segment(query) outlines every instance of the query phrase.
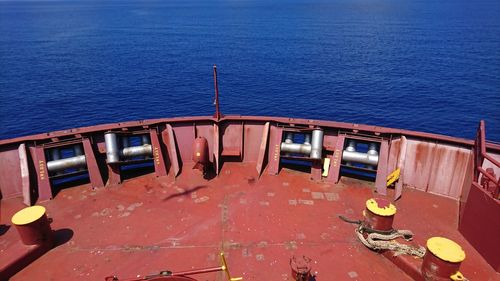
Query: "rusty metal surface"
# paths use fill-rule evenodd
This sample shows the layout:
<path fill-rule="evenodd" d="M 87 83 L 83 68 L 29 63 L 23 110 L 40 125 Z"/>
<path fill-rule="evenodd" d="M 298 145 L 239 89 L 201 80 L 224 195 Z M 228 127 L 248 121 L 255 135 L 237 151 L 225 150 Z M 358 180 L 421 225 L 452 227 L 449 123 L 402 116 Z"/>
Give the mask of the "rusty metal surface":
<path fill-rule="evenodd" d="M 11 245 L 7 251 L 3 251 L 0 257 L 0 280 L 8 280 L 17 273 L 44 254 L 51 248 L 51 244 L 44 244 L 27 246 L 22 244 L 22 242 L 18 242 Z M 38 277 L 34 277 L 35 279 Z"/>
<path fill-rule="evenodd" d="M 83 139 L 82 142 L 84 151 L 86 158 L 86 163 L 89 175 L 90 181 L 93 187 L 95 188 L 99 188 L 104 187 L 104 183 L 99 168 L 98 164 L 96 160 L 95 153 L 92 145 L 89 140 L 90 139 Z"/>
<path fill-rule="evenodd" d="M 496 197 L 500 182 L 500 177 L 498 180 L 494 174 L 495 169 L 500 169 L 500 161 L 497 161 L 498 154 L 492 154 L 488 153 L 485 147 L 485 128 L 484 123 L 482 120 L 477 131 L 477 136 L 473 150 L 473 181 L 466 195 L 467 199 L 461 206 L 460 226 L 459 227 L 460 231 L 476 248 L 496 271 L 500 273 L 500 257 L 498 254 L 498 247 L 493 246 L 498 244 L 498 237 L 500 237 L 500 200 Z"/>
<path fill-rule="evenodd" d="M 388 167 L 390 173 L 398 167 L 402 168 L 402 175 L 400 181 L 407 187 L 413 188 L 436 194 L 458 199 L 462 194 L 462 190 L 467 173 L 470 169 L 472 153 L 467 149 L 448 144 L 439 144 L 412 139 L 407 139 L 404 159 L 401 159 L 401 142 L 399 139 L 392 142 L 389 154 Z"/>
<path fill-rule="evenodd" d="M 53 197 L 49 176 L 46 164 L 46 158 L 43 146 L 37 146 L 35 147 L 30 147 L 31 154 L 36 172 L 36 178 L 38 190 L 38 201 L 44 201 L 52 199 Z"/>
<path fill-rule="evenodd" d="M 286 118 L 252 117 L 231 116 L 222 119 L 218 122 L 211 117 L 201 117 L 162 119 L 123 123 L 95 126 L 92 132 L 91 127 L 58 132 L 11 140 L 14 144 L 20 140 L 30 140 L 51 145 L 50 141 L 54 139 L 61 141 L 73 140 L 76 136 L 81 138 L 84 133 L 99 146 L 104 128 L 126 130 L 132 132 L 155 126 L 167 129 L 161 129 L 163 142 L 167 148 L 164 152 L 168 159 L 162 164 L 161 157 L 157 157 L 160 164 L 156 172 L 160 176 L 165 174 L 164 170 L 172 168 L 174 173 L 178 174 L 182 168 L 183 160 L 189 162 L 192 154 L 192 142 L 197 134 L 205 135 L 209 143 L 210 157 L 211 161 L 215 155 L 243 156 L 243 161 L 253 161 L 259 154 L 253 152 L 259 139 L 247 137 L 247 133 L 251 136 L 263 135 L 259 128 L 264 126 L 264 120 L 277 120 L 283 125 L 304 125 L 313 126 L 322 125 L 326 135 L 325 144 L 327 150 L 331 148 L 332 134 L 351 128 L 353 132 L 368 134 L 378 137 L 382 134 L 397 133 L 390 130 L 383 132 L 378 127 L 332 122 Z M 432 136 L 413 134 L 415 138 L 408 140 L 408 147 L 403 151 L 410 156 L 403 163 L 401 180 L 395 184 L 399 191 L 402 184 L 430 192 L 459 199 L 464 181 L 464 175 L 468 168 L 469 147 L 458 140 L 437 137 L 429 141 L 424 140 Z M 387 173 L 395 168 L 395 161 L 401 152 L 397 150 L 398 138 L 390 143 Z M 45 200 L 51 198 L 47 182 L 39 177 L 40 187 L 40 199 Z M 1 189 L 11 188 L 6 177 L 0 176 L 0 186 L 9 186 Z M 377 186 L 382 192 L 383 173 L 386 169 L 382 169 Z M 8 149 L 5 153 L 13 153 L 12 148 L 0 141 L 0 148 Z M 41 170 L 44 166 L 44 159 L 41 164 L 37 163 L 34 167 Z M 224 159 L 220 164 L 218 156 L 216 161 L 217 173 Z M 11 164 L 9 168 L 15 167 L 13 172 L 20 174 L 16 165 Z M 319 179 L 319 169 L 315 169 L 314 178 Z M 275 170 L 276 163 L 271 160 L 271 171 Z M 221 127 L 220 137 L 214 132 Z M 480 148 L 486 150 L 486 143 Z M 248 129 L 243 124 L 249 122 Z M 441 171 L 437 177 L 436 169 Z M 13 184 L 14 188 L 20 184 Z M 270 130 L 275 130 L 273 125 Z"/>
<path fill-rule="evenodd" d="M 429 183 L 429 179 L 434 172 L 432 169 L 433 162 L 435 154 L 436 143 L 429 143 L 412 140 L 407 141 L 408 160 L 405 164 L 405 171 L 408 171 L 404 174 L 404 178 L 406 182 L 415 188 L 419 190 L 426 190 Z"/>
<path fill-rule="evenodd" d="M 333 154 L 331 159 L 328 177 L 328 181 L 333 183 L 337 183 L 339 179 L 340 173 L 340 168 L 342 156 L 343 149 L 344 147 L 345 135 L 338 135 L 335 140 L 332 140 L 332 144 L 335 145 L 331 148 L 333 149 Z"/>
<path fill-rule="evenodd" d="M 167 124 L 165 129 L 162 133 L 162 139 L 164 143 L 167 150 L 167 153 L 173 174 L 176 176 L 179 174 L 180 170 L 179 156 L 178 155 L 176 141 L 173 129 L 171 125 Z"/>
<path fill-rule="evenodd" d="M 403 190 L 403 183 L 405 183 L 405 164 L 406 158 L 407 144 L 407 140 L 406 136 L 401 136 L 400 145 L 400 149 L 399 153 L 396 167 L 401 170 L 400 171 L 400 179 L 396 182 L 395 187 L 395 191 L 394 200 L 396 200 L 400 198 L 402 194 Z"/>
<path fill-rule="evenodd" d="M 224 124 L 221 129 L 221 145 L 222 149 L 221 156 L 230 156 L 241 157 L 243 150 L 243 143 L 244 133 L 243 129 L 244 125 L 240 122 L 236 123 L 231 122 Z"/>
<path fill-rule="evenodd" d="M 278 177 L 264 174 L 258 181 L 254 164 L 225 163 L 219 177 L 209 181 L 193 170 L 186 169 L 174 180 L 173 175 L 157 178 L 152 174 L 126 181 L 118 186 L 95 190 L 88 185 L 62 190 L 54 200 L 43 203 L 53 221 L 53 229 L 67 228 L 73 232 L 72 238 L 41 257 L 15 276 L 11 280 L 29 280 L 35 278 L 39 280 L 100 280 L 111 275 L 127 276 L 146 275 L 164 270 L 185 270 L 187 265 L 197 268 L 212 267 L 221 249 L 226 253 L 233 274 L 242 276 L 247 280 L 287 280 L 291 279 L 289 257 L 306 255 L 311 258 L 316 280 L 409 280 L 408 276 L 382 256 L 367 249 L 356 240 L 352 226 L 337 219 L 338 213 L 361 218 L 366 199 L 373 196 L 373 186 L 362 181 L 344 178 L 337 185 L 311 182 L 307 173 L 283 169 Z M 395 227 L 414 230 L 416 243 L 423 244 L 429 236 L 444 235 L 462 245 L 467 254 L 467 258 L 460 269 L 471 280 L 487 280 L 496 278 L 496 274 L 456 230 L 457 201 L 414 190 L 409 190 L 397 203 L 398 213 L 394 223 Z M 2 200 L 2 224 L 9 224 L 8 218 L 23 206 L 20 199 Z M 14 243 L 12 236 L 0 236 L 0 250 Z M 199 280 L 222 280 L 222 275 L 214 274 L 200 275 Z"/>
<path fill-rule="evenodd" d="M 450 281 L 450 277 L 458 272 L 460 268 L 460 263 L 456 263 L 448 262 L 439 258 L 433 254 L 427 249 L 427 251 L 423 259 L 421 271 L 423 276 L 426 281 Z"/>
<path fill-rule="evenodd" d="M 253 122 L 245 122 L 244 126 L 243 139 L 243 157 L 242 161 L 247 162 L 258 162 L 260 148 L 262 141 L 263 133 L 265 130 L 265 124 Z"/>
<path fill-rule="evenodd" d="M 30 169 L 29 165 L 30 161 L 28 151 L 24 143 L 19 145 L 18 151 L 19 151 L 20 172 L 21 176 L 22 193 L 23 199 L 23 203 L 28 206 L 31 205 L 32 199 L 32 192 L 33 188 L 31 186 L 30 173 Z M 0 186 L 0 195 L 2 189 Z M 10 176 L 13 177 L 12 173 Z M 12 166 L 15 167 L 15 165 Z M 15 178 L 15 173 L 14 176 Z"/>
<path fill-rule="evenodd" d="M 265 164 L 267 164 L 266 153 L 267 155 L 267 148 L 269 140 L 270 123 L 266 122 L 262 130 L 261 139 L 257 156 L 256 170 L 259 176 L 262 174 L 262 170 Z M 243 159 L 247 159 L 246 157 Z"/>
<path fill-rule="evenodd" d="M 390 173 L 396 169 L 397 167 L 400 151 L 401 143 L 401 139 L 397 138 L 399 139 L 394 139 L 390 142 L 389 151 L 388 162 L 387 167 L 388 173 Z"/>
<path fill-rule="evenodd" d="M 468 195 L 470 191 L 472 184 L 474 173 L 474 169 L 473 165 L 474 157 L 469 157 L 469 161 L 467 165 L 467 167 L 468 167 L 464 176 L 464 180 L 462 186 L 462 193 L 459 200 L 459 215 L 460 221 L 463 216 L 463 213 L 465 205 L 468 199 Z"/>
<path fill-rule="evenodd" d="M 213 125 L 213 150 L 214 160 L 215 174 L 219 174 L 220 169 L 221 165 L 220 152 L 221 149 L 220 144 L 220 134 L 219 125 L 215 123 Z"/>
<path fill-rule="evenodd" d="M 378 194 L 382 195 L 386 195 L 387 194 L 386 187 L 388 171 L 387 172 L 388 156 L 388 152 L 389 148 L 388 142 L 384 140 L 385 141 L 382 141 L 380 145 L 379 160 L 377 168 L 377 173 L 376 177 L 375 186 L 376 189 Z"/>
<path fill-rule="evenodd" d="M 374 230 L 386 232 L 393 230 L 393 227 L 394 215 L 390 216 L 380 216 L 376 214 L 367 209 L 365 211 L 364 223 L 363 224 L 367 227 Z"/>
<path fill-rule="evenodd" d="M 279 171 L 280 167 L 280 147 L 282 136 L 283 129 L 279 127 L 273 126 L 270 129 L 269 136 L 268 157 L 268 162 L 267 173 L 273 175 L 277 175 Z"/>
<path fill-rule="evenodd" d="M 152 151 L 153 161 L 155 169 L 155 173 L 158 177 L 167 175 L 167 171 L 160 140 L 159 139 L 158 133 L 155 129 L 151 129 L 150 132 L 150 138 L 152 146 Z"/>
<path fill-rule="evenodd" d="M 203 137 L 197 137 L 194 142 L 193 145 L 193 153 L 192 160 L 195 164 L 192 169 L 197 169 L 201 171 L 205 172 L 209 163 L 209 159 L 208 144 L 207 139 Z"/>
<path fill-rule="evenodd" d="M 490 169 L 488 168 L 493 169 L 493 173 L 497 175 L 497 178 L 500 174 L 500 167 L 491 162 L 490 160 L 486 159 L 485 159 L 483 163 L 482 168 L 485 170 Z M 499 162 L 500 162 L 500 154 L 492 153 L 488 154 L 494 159 Z"/>
<path fill-rule="evenodd" d="M 458 201 L 434 195 L 413 189 L 409 189 L 401 199 L 395 203 L 398 211 L 394 223 L 394 227 L 398 229 L 409 229 L 413 231 L 415 235 L 412 243 L 425 246 L 428 238 L 438 236 L 445 237 L 454 241 L 462 247 L 466 254 L 466 258 L 462 263 L 459 270 L 470 280 L 497 280 L 499 276 L 495 271 L 471 244 L 461 234 L 457 229 L 458 225 Z M 422 260 L 408 256 L 402 255 L 397 257 L 418 270 L 421 266 Z"/>
<path fill-rule="evenodd" d="M 268 122 L 289 124 L 312 125 L 328 128 L 343 130 L 360 131 L 373 133 L 378 135 L 381 134 L 406 135 L 412 137 L 420 138 L 426 140 L 432 140 L 457 144 L 471 147 L 474 142 L 470 140 L 435 134 L 383 127 L 367 125 L 349 123 L 329 121 L 292 118 L 278 117 L 252 116 L 247 116 L 231 115 L 220 119 L 219 121 L 234 120 Z M 168 123 L 196 122 L 200 121 L 204 122 L 208 121 L 217 122 L 216 118 L 209 116 L 197 116 L 195 117 L 186 117 L 166 118 L 124 122 L 91 126 L 51 132 L 5 140 L 0 140 L 0 145 L 25 141 L 39 141 L 52 138 L 102 132 L 115 129 L 133 127 L 139 127 L 157 125 Z M 487 143 L 486 147 L 500 152 L 500 144 L 491 143 Z"/>
<path fill-rule="evenodd" d="M 22 187 L 23 183 L 22 182 L 21 167 L 18 148 L 14 145 L 15 146 L 7 146 L 0 151 L 0 198 L 8 198 L 17 196 L 21 195 L 23 191 Z"/>
<path fill-rule="evenodd" d="M 61 279 L 72 269 L 71 278 L 79 280 L 99 279 L 114 274 L 125 276 L 145 275 L 167 269 L 184 269 L 186 264 L 199 268 L 211 266 L 218 252 L 222 249 L 236 265 L 234 270 L 250 280 L 284 280 L 291 278 L 288 260 L 294 255 L 311 257 L 319 280 L 372 280 L 375 271 L 383 279 L 404 280 L 409 277 L 387 260 L 364 248 L 355 238 L 351 228 L 338 221 L 337 214 L 359 215 L 367 198 L 373 197 L 374 184 L 339 176 L 335 161 L 338 149 L 343 149 L 343 135 L 337 136 L 339 128 L 325 127 L 325 153 L 332 161 L 328 180 L 322 179 L 319 161 L 312 169 L 312 174 L 280 168 L 280 145 L 283 128 L 264 120 L 276 120 L 297 130 L 306 130 L 318 125 L 327 126 L 335 123 L 279 118 L 233 117 L 216 122 L 209 118 L 179 118 L 168 124 L 155 120 L 121 123 L 121 128 L 130 132 L 149 129 L 151 124 L 157 124 L 162 137 L 152 144 L 162 150 L 166 163 L 159 179 L 152 174 L 124 181 L 117 166 L 109 166 L 108 187 L 93 191 L 90 184 L 63 190 L 53 194 L 46 171 L 44 145 L 50 146 L 52 140 L 63 141 L 79 130 L 32 137 L 37 143 L 27 142 L 32 159 L 28 164 L 33 171 L 30 185 L 38 190 L 41 201 L 56 195 L 54 200 L 43 203 L 54 218 L 55 228 L 69 228 L 75 236 L 35 262 L 15 277 L 21 280 L 35 277 Z M 383 136 L 393 140 L 389 143 L 386 173 L 400 166 L 402 172 L 396 191 L 389 189 L 387 196 L 398 196 L 405 186 L 403 197 L 397 202 L 398 216 L 395 222 L 397 228 L 411 229 L 418 235 L 417 242 L 436 235 L 446 236 L 462 244 L 472 259 L 464 262 L 464 273 L 470 278 L 494 278 L 494 272 L 457 231 L 459 209 L 457 200 L 460 196 L 477 198 L 475 191 L 465 195 L 467 184 L 472 177 L 471 166 L 482 173 L 467 144 L 455 139 L 437 137 L 431 141 L 425 139 L 431 136 L 410 134 L 409 138 L 400 135 L 403 142 L 391 135 Z M 12 196 L 20 195 L 21 178 L 17 140 L 13 140 L 14 145 L 0 144 L 0 167 L 7 167 L 6 171 L 0 170 L 0 190 Z M 209 180 L 192 170 L 193 142 L 198 135 L 207 138 L 209 153 L 220 176 Z M 9 224 L 8 217 L 18 210 L 23 198 L 7 199 L 4 194 L 1 207 L 3 224 Z M 475 213 L 462 209 L 464 216 L 482 216 L 479 225 L 487 222 L 489 211 L 498 219 L 497 207 Z M 354 125 L 352 130 L 366 134 L 371 131 L 376 137 L 384 133 L 377 127 Z M 5 250 L 16 242 L 10 235 L 2 235 L 0 239 L 0 251 Z M 99 130 L 83 137 L 93 141 L 98 148 L 103 140 Z M 494 151 L 482 164 L 496 164 L 500 148 Z M 95 164 L 105 167 L 103 151 L 97 149 Z M 402 257 L 397 259 L 407 268 L 417 268 L 414 261 Z M 203 275 L 201 280 L 220 280 L 220 275 Z M 227 156 L 241 156 L 238 162 L 223 156 L 225 148 Z M 489 207 L 488 203 L 476 201 L 476 206 Z M 479 152 L 487 151 L 482 140 Z M 15 177 L 13 187 L 7 185 L 13 181 L 7 173 Z M 51 269 L 56 265 L 61 265 L 56 273 Z M 266 168 L 268 172 L 260 176 L 261 171 Z M 467 227 L 474 228 L 476 221 Z"/>
<path fill-rule="evenodd" d="M 22 225 L 14 225 L 19 235 L 20 239 L 24 245 L 40 245 L 46 243 L 52 243 L 53 238 L 52 231 L 49 221 L 45 213 L 39 219 L 30 223 Z"/>
<path fill-rule="evenodd" d="M 0 220 L 0 280 L 7 280 L 12 276 L 27 266 L 32 262 L 37 259 L 53 247 L 53 239 L 45 239 L 42 241 L 34 241 L 39 239 L 38 235 L 29 231 L 21 230 L 26 237 L 28 244 L 34 244 L 32 245 L 25 245 L 21 239 L 20 234 L 13 225 L 10 225 L 10 218 L 15 212 L 24 208 L 25 206 L 20 198 L 18 200 L 14 199 L 2 201 L 2 216 Z M 42 231 L 47 232 L 46 225 L 41 229 L 46 229 Z M 37 228 L 42 225 L 39 225 L 34 227 Z"/>
<path fill-rule="evenodd" d="M 431 170 L 431 175 L 427 187 L 427 191 L 432 193 L 449 196 L 449 197 L 456 198 L 460 197 L 463 177 L 466 173 L 468 160 L 471 155 L 471 151 L 461 148 L 457 148 L 450 146 L 438 145 L 435 150 L 435 153 Z"/>
<path fill-rule="evenodd" d="M 116 185 L 121 183 L 122 179 L 120 169 L 118 165 L 113 165 L 109 164 L 108 167 L 108 178 L 107 185 Z"/>
<path fill-rule="evenodd" d="M 468 195 L 468 199 L 464 207 L 463 213 L 460 220 L 459 230 L 477 249 L 489 262 L 491 266 L 500 272 L 500 257 L 498 254 L 498 239 L 500 236 L 500 219 L 500 201 L 492 198 L 487 191 L 477 184 L 473 182 Z"/>
<path fill-rule="evenodd" d="M 185 162 L 191 162 L 192 154 L 193 153 L 192 148 L 193 143 L 195 139 L 195 130 L 194 123 L 183 123 L 179 124 L 176 124 L 172 126 L 174 133 L 176 142 L 176 146 L 178 150 L 180 160 L 184 163 Z"/>
<path fill-rule="evenodd" d="M 196 137 L 203 137 L 207 140 L 208 146 L 208 158 L 210 162 L 214 162 L 214 150 L 213 152 L 214 144 L 214 129 L 213 124 L 206 122 L 208 123 L 196 123 Z"/>

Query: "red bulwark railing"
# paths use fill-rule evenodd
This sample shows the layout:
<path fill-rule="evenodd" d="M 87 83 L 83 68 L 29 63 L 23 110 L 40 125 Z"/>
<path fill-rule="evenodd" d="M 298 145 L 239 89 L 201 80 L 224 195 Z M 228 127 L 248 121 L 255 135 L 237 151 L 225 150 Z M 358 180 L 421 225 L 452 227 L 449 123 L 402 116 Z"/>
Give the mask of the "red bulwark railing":
<path fill-rule="evenodd" d="M 500 272 L 500 256 L 498 253 L 498 246 L 500 234 L 500 202 L 499 198 L 500 180 L 495 174 L 495 170 L 500 170 L 500 163 L 487 153 L 485 135 L 485 123 L 481 120 L 477 133 L 473 149 L 473 167 L 474 171 L 472 183 L 467 197 L 462 215 L 460 219 L 459 230 L 463 235 L 476 249 L 497 272 Z M 490 168 L 483 168 L 484 160 L 491 162 Z"/>
<path fill-rule="evenodd" d="M 485 124 L 482 120 L 477 131 L 476 137 L 474 145 L 474 183 L 478 184 L 491 193 L 494 198 L 499 200 L 500 181 L 500 177 L 497 179 L 493 169 L 491 168 L 484 169 L 482 166 L 485 158 L 498 168 L 500 168 L 500 162 L 499 162 L 491 156 L 487 154 L 486 148 L 485 133 Z"/>

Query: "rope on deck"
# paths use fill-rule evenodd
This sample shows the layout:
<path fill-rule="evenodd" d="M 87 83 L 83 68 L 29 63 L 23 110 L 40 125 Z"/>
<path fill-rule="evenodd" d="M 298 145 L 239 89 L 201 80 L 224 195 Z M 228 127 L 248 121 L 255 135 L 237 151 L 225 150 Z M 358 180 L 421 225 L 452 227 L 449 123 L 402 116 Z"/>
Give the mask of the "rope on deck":
<path fill-rule="evenodd" d="M 371 249 L 376 251 L 381 250 L 390 250 L 395 252 L 395 256 L 402 254 L 406 254 L 416 256 L 421 258 L 425 255 L 426 249 L 420 246 L 418 248 L 403 244 L 397 242 L 392 240 L 399 238 L 403 238 L 407 241 L 411 241 L 413 237 L 413 233 L 409 230 L 397 230 L 390 234 L 373 233 L 369 233 L 365 239 L 364 232 L 362 225 L 361 227 L 356 228 L 355 232 L 359 240 L 367 247 Z"/>

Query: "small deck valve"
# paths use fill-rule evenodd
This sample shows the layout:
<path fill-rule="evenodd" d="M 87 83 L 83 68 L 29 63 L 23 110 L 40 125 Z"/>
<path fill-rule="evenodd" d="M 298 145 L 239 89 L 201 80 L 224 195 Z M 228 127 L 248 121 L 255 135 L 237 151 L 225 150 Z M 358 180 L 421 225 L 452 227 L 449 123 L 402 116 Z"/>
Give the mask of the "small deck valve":
<path fill-rule="evenodd" d="M 290 260 L 290 264 L 292 276 L 294 281 L 310 281 L 312 278 L 311 269 L 310 262 L 311 264 L 311 259 L 305 256 L 299 257 L 297 257 L 293 256 Z"/>

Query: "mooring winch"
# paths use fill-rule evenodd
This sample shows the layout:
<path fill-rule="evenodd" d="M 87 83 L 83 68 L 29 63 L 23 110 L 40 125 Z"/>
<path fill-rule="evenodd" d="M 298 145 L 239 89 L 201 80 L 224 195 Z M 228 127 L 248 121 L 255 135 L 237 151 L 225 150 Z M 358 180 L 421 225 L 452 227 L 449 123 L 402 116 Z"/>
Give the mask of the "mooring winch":
<path fill-rule="evenodd" d="M 130 144 L 129 140 L 130 136 L 119 136 L 115 133 L 109 132 L 104 135 L 105 138 L 106 154 L 107 163 L 118 163 L 123 160 L 141 156 L 148 157 L 152 157 L 152 147 L 150 143 L 149 139 L 147 135 L 141 135 L 141 141 L 142 145 L 134 146 L 129 146 Z"/>
<path fill-rule="evenodd" d="M 368 166 L 369 168 L 374 169 L 378 165 L 379 157 L 379 152 L 377 149 L 378 145 L 375 143 L 368 143 L 368 150 L 366 153 L 358 151 L 357 146 L 357 142 L 354 140 L 349 140 L 347 145 L 342 154 L 342 160 L 346 162 L 347 165 L 352 165 L 353 162 L 363 164 Z"/>
<path fill-rule="evenodd" d="M 72 150 L 75 156 L 66 158 L 63 158 L 61 154 L 63 149 L 58 147 L 50 149 L 48 154 L 49 154 L 51 160 L 47 161 L 47 170 L 52 173 L 61 174 L 62 171 L 73 168 L 77 169 L 81 169 L 86 167 L 87 163 L 86 162 L 86 157 L 83 153 L 81 146 L 78 144 L 71 147 L 65 147 L 64 150 L 68 150 L 68 149 Z"/>
<path fill-rule="evenodd" d="M 285 136 L 285 140 L 281 144 L 281 151 L 289 153 L 296 153 L 306 155 L 313 159 L 321 159 L 322 155 L 323 141 L 323 130 L 319 129 L 314 129 L 311 134 L 304 134 L 304 143 L 294 143 L 293 140 L 294 135 L 292 132 L 288 132 Z"/>

